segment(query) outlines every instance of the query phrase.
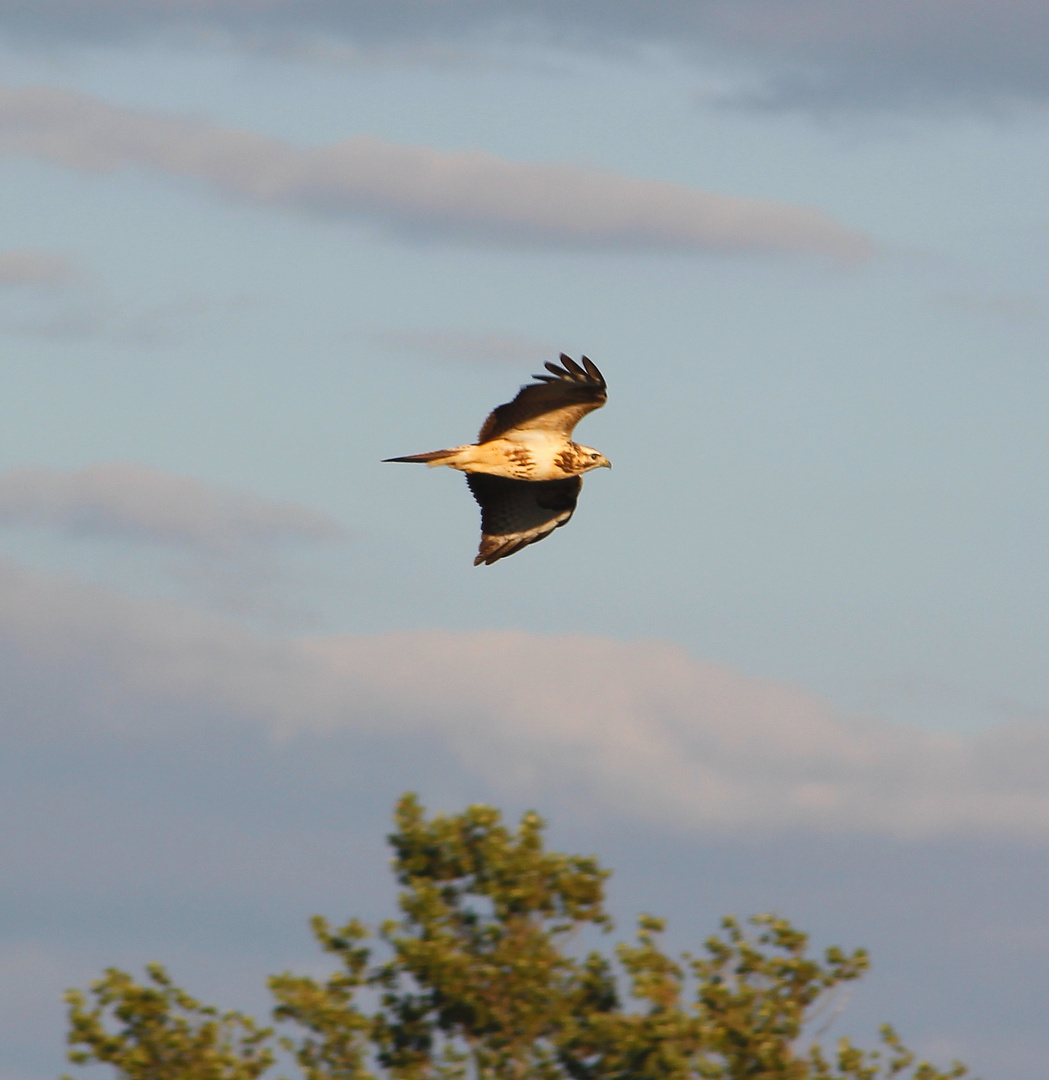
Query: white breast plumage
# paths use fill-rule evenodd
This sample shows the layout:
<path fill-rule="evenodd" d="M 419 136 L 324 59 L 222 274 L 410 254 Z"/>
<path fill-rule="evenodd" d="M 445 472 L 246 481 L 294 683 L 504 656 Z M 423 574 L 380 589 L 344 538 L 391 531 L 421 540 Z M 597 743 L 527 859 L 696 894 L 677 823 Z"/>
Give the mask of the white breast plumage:
<path fill-rule="evenodd" d="M 385 460 L 426 463 L 431 466 L 446 466 L 465 472 L 482 512 L 482 542 L 475 563 L 490 564 L 543 538 L 570 519 L 581 484 L 580 475 L 597 467 L 610 467 L 610 462 L 596 450 L 572 442 L 572 431 L 581 418 L 606 403 L 606 382 L 597 367 L 584 355 L 581 365 L 562 353 L 560 365 L 546 363 L 547 374 L 536 376 L 537 382 L 524 386 L 513 400 L 496 408 L 485 421 L 477 443 Z"/>

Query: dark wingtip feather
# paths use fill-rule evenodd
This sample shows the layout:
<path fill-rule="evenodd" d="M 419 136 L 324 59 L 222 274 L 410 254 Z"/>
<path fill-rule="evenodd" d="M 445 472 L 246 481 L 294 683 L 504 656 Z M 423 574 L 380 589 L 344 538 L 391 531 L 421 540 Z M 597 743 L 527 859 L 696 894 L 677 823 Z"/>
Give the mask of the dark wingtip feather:
<path fill-rule="evenodd" d="M 590 382 L 605 386 L 605 380 L 597 365 L 587 356 L 581 356 L 581 365 L 564 353 L 560 353 L 561 367 L 552 362 L 546 362 L 544 366 L 551 375 L 536 375 L 532 378 L 545 382 L 553 382 L 557 380 Z"/>
<path fill-rule="evenodd" d="M 604 379 L 600 371 L 594 363 L 586 356 L 581 356 L 582 366 L 565 353 L 560 353 L 561 367 L 552 362 L 546 362 L 544 366 L 551 375 L 536 375 L 532 377 L 545 382 L 552 382 L 556 380 L 586 381 L 604 384 Z"/>
<path fill-rule="evenodd" d="M 604 378 L 597 366 L 588 357 L 584 355 L 581 360 L 587 374 L 596 381 L 604 383 Z"/>

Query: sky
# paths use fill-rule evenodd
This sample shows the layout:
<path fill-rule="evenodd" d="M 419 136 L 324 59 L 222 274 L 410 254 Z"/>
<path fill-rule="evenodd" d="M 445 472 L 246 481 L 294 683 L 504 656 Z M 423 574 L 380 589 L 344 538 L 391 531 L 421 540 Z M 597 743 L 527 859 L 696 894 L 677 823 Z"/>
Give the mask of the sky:
<path fill-rule="evenodd" d="M 44 1080 L 63 1070 L 63 989 L 158 959 L 197 996 L 264 1014 L 267 973 L 325 970 L 305 926 L 310 914 L 381 920 L 395 901 L 384 842 L 395 798 L 411 789 L 435 812 L 481 802 L 546 816 L 551 845 L 602 858 L 621 938 L 641 910 L 669 916 L 671 945 L 696 948 L 724 915 L 779 911 L 825 944 L 870 948 L 873 965 L 827 1033 L 871 1044 L 882 1020 L 940 1064 L 960 1056 L 985 1080 L 1030 1080 L 1047 1058 L 1049 847 L 1049 452 L 1049 8 L 1032 0 L 899 0 L 845 5 L 819 0 L 337 2 L 329 0 L 0 0 L 0 804 L 0 1080 Z M 609 381 L 609 403 L 576 431 L 615 464 L 589 477 L 569 527 L 495 566 L 473 568 L 479 517 L 461 476 L 380 460 L 468 442 L 495 405 L 561 352 L 592 357 Z"/>

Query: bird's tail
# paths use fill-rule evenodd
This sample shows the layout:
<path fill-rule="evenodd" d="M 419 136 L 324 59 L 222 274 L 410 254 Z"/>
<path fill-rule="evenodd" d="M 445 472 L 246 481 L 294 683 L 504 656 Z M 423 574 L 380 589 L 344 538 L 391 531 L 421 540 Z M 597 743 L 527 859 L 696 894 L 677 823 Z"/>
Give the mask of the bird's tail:
<path fill-rule="evenodd" d="M 385 462 L 409 462 L 426 463 L 432 466 L 448 463 L 448 459 L 454 458 L 462 448 L 454 448 L 438 450 L 419 454 L 396 457 L 382 460 Z"/>

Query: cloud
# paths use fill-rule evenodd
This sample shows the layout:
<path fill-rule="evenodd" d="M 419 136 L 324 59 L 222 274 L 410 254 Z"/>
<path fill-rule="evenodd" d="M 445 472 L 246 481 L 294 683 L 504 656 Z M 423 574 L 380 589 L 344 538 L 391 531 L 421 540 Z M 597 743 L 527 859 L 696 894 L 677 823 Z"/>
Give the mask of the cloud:
<path fill-rule="evenodd" d="M 51 252 L 28 250 L 9 250 L 0 253 L 0 287 L 23 286 L 56 286 L 70 283 L 78 279 L 79 275 L 75 267 L 68 258 Z"/>
<path fill-rule="evenodd" d="M 85 288 L 85 276 L 69 257 L 52 252 L 36 250 L 9 250 L 0 253 L 0 295 L 6 288 L 13 291 L 0 314 L 0 328 L 18 335 L 57 341 L 104 341 L 109 344 L 142 347 L 163 346 L 179 342 L 188 332 L 217 310 L 243 310 L 255 301 L 245 296 L 218 298 L 199 295 L 186 296 L 137 311 L 122 310 L 123 305 L 108 303 L 93 288 Z M 26 305 L 25 287 L 36 289 L 35 303 Z"/>
<path fill-rule="evenodd" d="M 872 254 L 872 242 L 816 210 L 773 201 L 737 198 L 657 180 L 639 179 L 580 166 L 513 162 L 479 151 L 449 153 L 426 147 L 399 145 L 366 135 L 318 148 L 307 148 L 242 130 L 219 127 L 205 121 L 118 108 L 88 96 L 52 87 L 0 89 L 0 152 L 24 155 L 90 173 L 139 165 L 168 175 L 201 180 L 229 197 L 336 217 L 348 215 L 373 221 L 400 235 L 441 235 L 476 241 L 582 247 L 617 247 L 672 250 L 805 252 L 856 261 Z"/>
<path fill-rule="evenodd" d="M 220 299 L 201 296 L 189 296 L 136 311 L 128 311 L 105 301 L 96 295 L 79 295 L 53 306 L 49 311 L 27 316 L 22 309 L 6 321 L 5 329 L 22 336 L 58 342 L 101 341 L 111 345 L 141 348 L 165 347 L 181 343 L 216 311 L 243 311 L 255 302 L 248 297 Z"/>
<path fill-rule="evenodd" d="M 741 5 L 722 8 L 710 26 L 719 48 L 757 63 L 764 69 L 764 84 L 743 99 L 771 107 L 833 108 L 901 106 L 925 108 L 947 105 L 984 108 L 1045 99 L 1049 91 L 1049 67 L 1043 62 L 1049 43 L 1049 8 L 1035 0 L 952 0 L 889 0 L 876 4 L 839 4 L 831 0 L 747 0 Z"/>
<path fill-rule="evenodd" d="M 808 830 L 907 837 L 968 835 L 1049 836 L 1049 729 L 1039 723 L 1012 723 L 969 738 L 837 716 L 827 703 L 797 687 L 747 677 L 719 665 L 698 662 L 671 644 L 508 632 L 427 632 L 297 639 L 257 633 L 169 602 L 134 600 L 116 592 L 40 577 L 11 564 L 0 566 L 0 709 L 12 734 L 66 738 L 104 732 L 165 739 L 226 723 L 264 733 L 278 743 L 306 739 L 345 746 L 347 736 L 409 746 L 437 741 L 465 768 L 507 796 L 570 801 L 687 830 Z"/>
<path fill-rule="evenodd" d="M 335 521 L 302 507 L 262 499 L 186 477 L 131 463 L 93 465 L 77 471 L 61 471 L 44 467 L 15 468 L 0 472 L 0 526 L 44 526 L 72 534 L 125 540 L 229 557 L 248 549 L 295 541 L 330 541 L 345 538 L 345 532 Z"/>
<path fill-rule="evenodd" d="M 1049 9 L 1039 0 L 882 0 L 878 3 L 841 3 L 837 0 L 697 0 L 687 4 L 672 0 L 509 0 L 480 4 L 472 0 L 392 0 L 383 4 L 362 0 L 143 0 L 132 4 L 121 0 L 0 0 L 0 28 L 9 34 L 46 40 L 132 40 L 143 35 L 180 34 L 183 40 L 227 41 L 249 47 L 268 42 L 305 42 L 322 52 L 330 41 L 358 47 L 444 45 L 483 40 L 547 42 L 587 51 L 667 46 L 695 59 L 752 72 L 762 88 L 750 97 L 771 104 L 811 107 L 902 104 L 921 107 L 946 102 L 993 104 L 1008 100 L 1044 100 L 1049 89 Z"/>

